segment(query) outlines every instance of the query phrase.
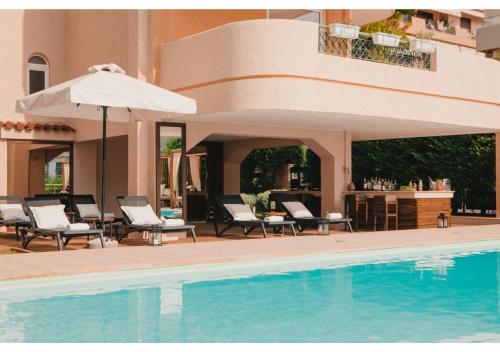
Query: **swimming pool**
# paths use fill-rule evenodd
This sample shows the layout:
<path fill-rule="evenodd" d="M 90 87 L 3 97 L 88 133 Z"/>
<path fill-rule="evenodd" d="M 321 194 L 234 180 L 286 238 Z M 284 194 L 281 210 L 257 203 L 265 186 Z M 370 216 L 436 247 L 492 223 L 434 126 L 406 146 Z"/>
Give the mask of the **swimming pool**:
<path fill-rule="evenodd" d="M 0 342 L 53 342 L 387 342 L 500 341 L 500 245 L 489 243 L 481 248 L 434 247 L 427 251 L 418 250 L 404 254 L 399 251 L 373 251 L 355 254 L 347 253 L 314 258 L 310 257 L 243 264 L 202 266 L 164 270 L 152 270 L 17 282 L 0 284 Z"/>

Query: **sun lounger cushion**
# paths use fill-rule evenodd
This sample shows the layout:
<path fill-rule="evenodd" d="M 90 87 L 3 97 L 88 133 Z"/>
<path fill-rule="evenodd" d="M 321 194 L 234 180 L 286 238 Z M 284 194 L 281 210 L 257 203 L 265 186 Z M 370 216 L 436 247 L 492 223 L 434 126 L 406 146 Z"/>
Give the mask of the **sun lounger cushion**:
<path fill-rule="evenodd" d="M 0 218 L 4 218 L 4 211 L 10 209 L 17 209 L 23 211 L 22 205 L 20 204 L 0 204 Z M 24 215 L 24 212 L 23 213 Z"/>
<path fill-rule="evenodd" d="M 70 230 L 77 231 L 83 231 L 91 229 L 87 223 L 77 223 L 71 224 L 71 223 L 66 227 Z"/>
<path fill-rule="evenodd" d="M 249 221 L 258 220 L 258 219 L 253 213 L 248 205 L 244 204 L 224 204 L 224 206 L 228 211 L 231 215 L 235 221 Z"/>
<path fill-rule="evenodd" d="M 279 216 L 273 215 L 275 216 L 268 216 L 264 218 L 264 221 L 267 222 L 280 222 L 284 221 L 284 217 L 283 216 Z"/>
<path fill-rule="evenodd" d="M 340 213 L 330 213 L 326 215 L 326 219 L 329 220 L 338 220 L 343 218 L 343 215 Z"/>
<path fill-rule="evenodd" d="M 2 217 L 4 221 L 30 221 L 29 217 L 25 215 L 25 214 L 22 208 L 21 209 L 15 208 L 6 208 L 8 209 L 4 209 L 2 213 Z"/>
<path fill-rule="evenodd" d="M 173 226 L 171 227 L 180 226 L 184 226 L 185 224 L 184 220 L 182 219 L 163 219 L 162 222 L 164 226 Z"/>
<path fill-rule="evenodd" d="M 100 216 L 100 212 L 96 204 L 77 204 L 78 211 L 80 215 L 81 218 L 98 217 Z"/>
<path fill-rule="evenodd" d="M 157 225 L 162 224 L 162 222 L 155 213 L 149 204 L 145 206 L 123 206 L 121 207 L 128 217 L 133 225 L 145 226 L 150 225 Z"/>
<path fill-rule="evenodd" d="M 313 217 L 313 215 L 301 202 L 295 201 L 291 201 L 293 202 L 284 202 L 282 203 L 283 205 L 294 218 L 306 218 Z"/>
<path fill-rule="evenodd" d="M 68 218 L 64 212 L 65 205 L 54 205 L 35 207 L 30 207 L 30 209 L 36 222 L 38 228 L 45 229 L 58 228 L 62 227 L 66 228 L 69 224 Z"/>

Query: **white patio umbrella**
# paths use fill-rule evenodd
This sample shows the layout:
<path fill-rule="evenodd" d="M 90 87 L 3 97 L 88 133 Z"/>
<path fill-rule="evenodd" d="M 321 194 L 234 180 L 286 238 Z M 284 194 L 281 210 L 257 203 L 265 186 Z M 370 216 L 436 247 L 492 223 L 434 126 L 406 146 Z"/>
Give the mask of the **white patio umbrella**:
<path fill-rule="evenodd" d="M 79 77 L 16 100 L 16 112 L 42 116 L 102 120 L 102 162 L 101 185 L 101 222 L 104 218 L 106 165 L 106 133 L 107 121 L 128 122 L 133 113 L 141 118 L 159 120 L 169 114 L 191 114 L 196 112 L 196 101 L 192 99 L 126 75 L 124 70 L 114 64 L 90 66 L 88 74 Z"/>

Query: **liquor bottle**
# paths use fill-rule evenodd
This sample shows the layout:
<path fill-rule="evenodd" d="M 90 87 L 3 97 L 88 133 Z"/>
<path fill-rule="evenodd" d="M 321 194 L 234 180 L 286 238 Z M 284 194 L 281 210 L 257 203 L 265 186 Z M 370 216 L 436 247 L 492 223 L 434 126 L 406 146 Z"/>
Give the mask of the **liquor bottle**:
<path fill-rule="evenodd" d="M 367 190 L 367 185 L 366 176 L 363 180 L 363 190 Z"/>

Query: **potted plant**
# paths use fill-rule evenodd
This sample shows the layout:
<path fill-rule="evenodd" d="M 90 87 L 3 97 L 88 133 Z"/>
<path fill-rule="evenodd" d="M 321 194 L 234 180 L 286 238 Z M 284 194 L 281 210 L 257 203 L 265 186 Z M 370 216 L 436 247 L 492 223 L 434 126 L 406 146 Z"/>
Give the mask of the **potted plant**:
<path fill-rule="evenodd" d="M 374 44 L 379 45 L 391 47 L 396 47 L 399 45 L 400 39 L 401 37 L 398 35 L 380 32 L 376 32 L 371 34 L 372 39 L 374 43 Z"/>
<path fill-rule="evenodd" d="M 346 39 L 357 39 L 359 35 L 360 29 L 360 27 L 358 26 L 351 25 L 350 22 L 346 21 L 342 21 L 338 23 L 329 24 L 329 34 L 332 36 L 338 37 Z"/>
<path fill-rule="evenodd" d="M 429 39 L 433 36 L 433 32 L 429 31 L 430 32 L 418 32 L 415 37 L 414 39 L 410 39 L 409 42 L 411 51 L 412 50 L 414 50 L 426 53 L 433 53 L 435 50 L 435 44 L 429 41 L 428 39 Z"/>

